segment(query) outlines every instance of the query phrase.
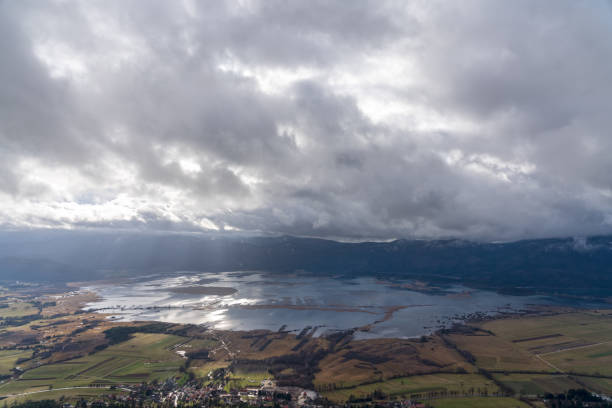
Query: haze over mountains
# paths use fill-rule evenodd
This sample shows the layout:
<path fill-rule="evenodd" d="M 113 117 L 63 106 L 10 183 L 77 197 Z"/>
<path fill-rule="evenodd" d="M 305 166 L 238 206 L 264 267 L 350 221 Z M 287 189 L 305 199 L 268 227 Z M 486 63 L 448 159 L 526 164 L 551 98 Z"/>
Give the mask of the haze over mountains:
<path fill-rule="evenodd" d="M 532 290 L 539 292 L 605 296 L 612 291 L 612 235 L 585 239 L 567 238 L 518 241 L 509 243 L 480 243 L 461 240 L 397 240 L 390 242 L 343 243 L 329 240 L 286 236 L 274 237 L 211 236 L 199 235 L 79 232 L 71 231 L 39 231 L 35 232 L 4 232 L 0 234 L 0 274 L 4 279 L 56 281 L 87 280 L 162 272 L 185 271 L 225 271 L 258 270 L 277 272 L 301 272 L 340 275 L 350 277 L 367 274 L 383 277 L 411 277 L 443 282 L 463 283 L 472 286 L 515 292 L 520 289 L 523 293 Z"/>

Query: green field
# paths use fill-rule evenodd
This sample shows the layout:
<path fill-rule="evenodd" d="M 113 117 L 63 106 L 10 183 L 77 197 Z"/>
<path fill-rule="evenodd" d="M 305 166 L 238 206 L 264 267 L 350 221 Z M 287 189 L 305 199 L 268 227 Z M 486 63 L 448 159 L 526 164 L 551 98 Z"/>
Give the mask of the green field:
<path fill-rule="evenodd" d="M 595 374 L 612 375 L 612 343 L 590 346 L 547 354 L 542 355 L 541 357 L 565 372 L 569 372 L 587 374 Z"/>
<path fill-rule="evenodd" d="M 520 348 L 514 343 L 500 336 L 475 336 L 451 335 L 450 338 L 460 349 L 467 351 L 475 357 L 477 367 L 489 370 L 504 370 L 508 371 L 523 370 L 550 371 L 554 370 L 529 352 Z"/>
<path fill-rule="evenodd" d="M 492 331 L 499 337 L 513 342 L 516 347 L 532 353 L 542 354 L 559 348 L 574 347 L 608 341 L 612 341 L 612 320 L 610 316 L 591 313 L 569 313 L 551 316 L 527 317 L 511 319 L 503 319 L 485 323 L 483 327 Z"/>
<path fill-rule="evenodd" d="M 428 404 L 435 408 L 528 408 L 528 405 L 518 400 L 511 398 L 477 397 L 472 398 L 463 398 L 443 399 L 428 401 Z"/>
<path fill-rule="evenodd" d="M 15 317 L 19 317 L 37 314 L 39 309 L 35 307 L 30 303 L 26 302 L 11 302 L 8 308 L 0 308 L 0 318 Z"/>
<path fill-rule="evenodd" d="M 259 387 L 262 381 L 266 379 L 271 379 L 274 377 L 266 371 L 261 371 L 241 369 L 235 369 L 230 375 L 226 385 L 226 390 L 228 391 L 234 389 L 241 389 L 247 387 Z"/>
<path fill-rule="evenodd" d="M 324 396 L 333 401 L 340 402 L 348 400 L 350 396 L 358 398 L 362 398 L 378 390 L 391 397 L 407 397 L 418 395 L 425 396 L 432 393 L 456 392 L 462 394 L 467 394 L 471 392 L 484 392 L 485 390 L 490 394 L 500 390 L 494 383 L 479 375 L 475 374 L 433 374 L 429 375 L 414 376 L 398 378 L 385 381 L 368 384 L 355 387 L 323 392 Z"/>
<path fill-rule="evenodd" d="M 189 370 L 194 373 L 195 376 L 199 377 L 203 377 L 207 378 L 210 373 L 215 370 L 220 368 L 224 368 L 228 367 L 231 363 L 230 361 L 213 361 L 211 362 L 206 362 L 201 365 L 194 366 L 193 363 L 190 367 Z"/>
<path fill-rule="evenodd" d="M 564 375 L 532 374 L 496 374 L 494 377 L 499 381 L 511 388 L 516 394 L 529 395 L 541 395 L 547 393 L 563 393 L 570 389 L 582 388 L 581 385 Z"/>
<path fill-rule="evenodd" d="M 612 379 L 601 378 L 587 377 L 577 377 L 580 382 L 585 385 L 582 388 L 586 387 L 598 393 L 602 394 L 611 395 L 612 393 Z"/>
<path fill-rule="evenodd" d="M 29 358 L 32 354 L 32 350 L 2 350 L 0 353 L 0 375 L 7 375 L 11 373 L 11 369 L 15 367 L 17 360 L 21 358 Z"/>
<path fill-rule="evenodd" d="M 99 397 L 103 395 L 111 395 L 109 394 L 118 395 L 127 393 L 121 390 L 110 390 L 106 388 L 92 388 L 88 389 L 55 390 L 47 390 L 43 392 L 14 397 L 9 397 L 1 401 L 4 405 L 5 402 L 9 407 L 13 402 L 18 403 L 22 403 L 26 401 L 36 401 L 48 399 L 53 399 L 58 400 L 63 398 L 64 402 L 71 402 L 73 403 L 82 398 L 89 399 L 87 398 Z"/>
<path fill-rule="evenodd" d="M 593 312 L 575 312 L 570 313 L 542 316 L 521 316 L 489 321 L 475 325 L 485 330 L 477 335 L 450 334 L 449 339 L 461 349 L 468 352 L 474 356 L 476 366 L 489 370 L 554 372 L 573 372 L 587 374 L 600 373 L 612 376 L 612 318 L 606 314 Z"/>
<path fill-rule="evenodd" d="M 352 399 L 365 399 L 371 396 L 374 400 L 408 398 L 425 400 L 434 407 L 525 407 L 524 403 L 511 398 L 498 398 L 500 381 L 513 391 L 513 396 L 565 392 L 569 389 L 584 388 L 608 394 L 612 393 L 612 317 L 598 312 L 573 312 L 557 315 L 513 317 L 471 324 L 480 328 L 465 328 L 433 336 L 425 342 L 392 340 L 354 341 L 349 347 L 323 359 L 320 368 L 330 386 L 317 388 L 331 401 L 340 403 Z M 0 396 L 10 396 L 6 401 L 27 398 L 20 394 L 38 392 L 28 395 L 29 399 L 89 396 L 117 393 L 108 389 L 110 385 L 136 384 L 175 377 L 180 385 L 189 377 L 180 371 L 186 360 L 178 352 L 193 353 L 189 371 L 199 377 L 206 377 L 214 369 L 226 368 L 215 373 L 215 382 L 226 378 L 225 391 L 259 386 L 262 380 L 273 377 L 263 366 L 263 355 L 248 348 L 252 340 L 244 340 L 240 333 L 224 340 L 234 349 L 247 350 L 247 358 L 232 360 L 214 338 L 192 334 L 188 337 L 154 333 L 135 333 L 131 339 L 90 355 L 83 355 L 92 348 L 88 338 L 76 340 L 69 335 L 55 343 L 74 347 L 70 352 L 61 350 L 54 354 L 57 362 L 65 355 L 82 357 L 29 369 L 41 360 L 34 359 L 20 366 L 26 370 L 19 378 L 0 385 Z M 80 322 L 59 323 L 53 326 L 54 319 L 45 319 L 40 327 L 28 328 L 37 321 L 20 327 L 8 327 L 3 330 L 13 332 L 17 340 L 45 330 L 46 339 L 61 339 L 54 333 L 69 332 Z M 31 350 L 7 350 L 0 350 L 0 374 L 9 374 L 18 359 L 31 357 Z M 29 314 L 36 309 L 26 302 L 16 302 L 6 310 L 16 316 Z M 336 381 L 340 376 L 353 373 L 358 366 L 364 378 L 352 382 Z M 477 367 L 489 370 L 497 382 L 475 373 Z M 384 363 L 364 366 L 363 362 L 375 357 L 384 359 Z M 103 328 L 92 335 L 96 342 L 104 341 Z M 298 367 L 286 366 L 287 375 L 297 375 Z M 424 374 L 431 371 L 410 371 L 415 365 L 426 370 L 438 370 L 443 372 Z M 610 379 L 583 376 L 598 374 L 609 375 Z M 103 388 L 87 388 L 59 390 L 66 387 L 87 387 L 98 386 Z M 279 353 L 274 347 L 265 353 Z M 465 368 L 464 372 L 455 372 L 458 366 Z M 410 357 L 399 361 L 396 355 Z M 346 355 L 357 355 L 347 360 Z M 350 387 L 344 384 L 362 384 Z M 218 350 L 209 355 L 208 350 Z"/>
<path fill-rule="evenodd" d="M 186 341 L 187 339 L 173 335 L 157 334 L 146 334 L 138 333 L 131 340 L 109 347 L 104 350 L 92 355 L 59 363 L 42 366 L 25 372 L 20 379 L 6 384 L 0 387 L 0 395 L 15 394 L 36 390 L 77 386 L 86 386 L 92 384 L 101 384 L 105 385 L 118 384 L 140 383 L 144 381 L 161 380 L 177 375 L 179 367 L 183 364 L 184 360 L 171 347 Z"/>

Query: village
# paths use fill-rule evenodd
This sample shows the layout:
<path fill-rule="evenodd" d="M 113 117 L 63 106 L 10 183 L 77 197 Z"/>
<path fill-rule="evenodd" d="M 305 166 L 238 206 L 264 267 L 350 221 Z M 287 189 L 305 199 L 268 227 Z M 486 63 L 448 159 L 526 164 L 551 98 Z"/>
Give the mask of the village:
<path fill-rule="evenodd" d="M 102 405 L 113 406 L 113 402 L 127 405 L 172 407 L 201 406 L 211 407 L 222 406 L 244 406 L 293 408 L 297 407 L 310 408 L 317 408 L 343 406 L 347 404 L 335 404 L 320 396 L 316 391 L 290 386 L 277 386 L 276 382 L 270 379 L 263 380 L 260 385 L 227 391 L 223 382 L 213 385 L 204 385 L 196 381 L 180 386 L 173 379 L 169 379 L 163 383 L 154 383 L 114 388 L 130 392 L 119 395 L 114 395 L 104 401 L 82 401 L 89 406 L 97 406 Z M 426 408 L 425 404 L 417 401 L 405 400 L 396 400 L 387 402 L 379 402 L 375 405 L 393 408 Z M 72 404 L 64 404 L 64 408 L 71 408 Z"/>

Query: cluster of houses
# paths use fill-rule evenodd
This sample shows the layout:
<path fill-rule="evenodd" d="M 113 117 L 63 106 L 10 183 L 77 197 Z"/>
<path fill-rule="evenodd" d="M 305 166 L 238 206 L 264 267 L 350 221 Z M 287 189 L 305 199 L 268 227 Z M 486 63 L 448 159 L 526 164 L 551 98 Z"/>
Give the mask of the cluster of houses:
<path fill-rule="evenodd" d="M 259 386 L 247 387 L 237 390 L 226 391 L 223 382 L 212 385 L 204 386 L 200 383 L 192 382 L 181 385 L 177 384 L 174 379 L 169 379 L 162 383 L 146 383 L 129 386 L 112 386 L 111 389 L 126 391 L 129 393 L 111 395 L 111 401 L 100 401 L 91 405 L 96 407 L 105 406 L 111 407 L 124 406 L 128 407 L 141 406 L 153 406 L 170 408 L 223 406 L 245 407 L 318 408 L 343 407 L 324 399 L 315 391 L 292 386 L 278 386 L 274 380 L 268 379 L 262 380 Z M 426 408 L 426 404 L 411 400 L 392 400 L 384 402 L 378 401 L 374 405 L 378 407 L 393 408 Z M 90 405 L 86 402 L 82 401 L 86 407 Z M 65 408 L 73 408 L 66 403 Z M 367 402 L 358 405 L 371 405 Z"/>
<path fill-rule="evenodd" d="M 110 390 L 121 390 L 129 393 L 107 395 L 103 401 L 90 401 L 82 400 L 74 406 L 70 404 L 63 404 L 63 408 L 109 407 L 114 408 L 128 407 L 132 408 L 136 406 L 143 407 L 153 406 L 165 408 L 204 407 L 217 407 L 222 406 L 243 408 L 244 407 L 318 408 L 347 407 L 352 405 L 334 404 L 326 399 L 322 399 L 317 392 L 297 387 L 280 387 L 272 380 L 263 380 L 259 387 L 247 387 L 239 390 L 225 391 L 223 384 L 204 386 L 193 383 L 180 386 L 174 380 L 170 379 L 162 383 L 152 383 L 118 387 L 113 385 Z M 420 402 L 407 399 L 361 403 L 360 406 L 371 406 L 389 408 L 425 408 L 429 406 Z"/>
<path fill-rule="evenodd" d="M 239 390 L 225 391 L 222 384 L 207 386 L 188 384 L 180 386 L 170 380 L 162 384 L 154 384 L 140 385 L 130 390 L 130 394 L 115 396 L 117 400 L 128 403 L 138 399 L 144 398 L 162 406 L 172 406 L 176 407 L 189 406 L 217 406 L 221 404 L 231 406 L 245 405 L 254 406 L 296 408 L 294 407 L 309 408 L 322 408 L 322 404 L 317 404 L 319 397 L 317 392 L 296 387 L 280 387 L 272 380 L 267 379 L 262 381 L 259 387 L 247 387 Z"/>

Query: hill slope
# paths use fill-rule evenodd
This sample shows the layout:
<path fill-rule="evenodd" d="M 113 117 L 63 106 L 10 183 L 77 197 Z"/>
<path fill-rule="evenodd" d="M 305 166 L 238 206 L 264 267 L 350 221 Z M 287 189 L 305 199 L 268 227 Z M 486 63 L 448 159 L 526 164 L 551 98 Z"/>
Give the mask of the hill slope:
<path fill-rule="evenodd" d="M 118 274 L 134 274 L 181 270 L 204 271 L 258 270 L 285 272 L 300 270 L 321 274 L 370 275 L 389 277 L 419 277 L 434 280 L 460 281 L 473 286 L 501 289 L 531 288 L 546 292 L 585 293 L 605 296 L 612 291 L 612 236 L 596 237 L 580 240 L 569 238 L 520 241 L 509 243 L 479 243 L 457 240 L 417 241 L 400 240 L 388 242 L 343 243 L 321 239 L 286 237 L 218 237 L 191 235 L 162 235 L 126 233 L 95 233 L 60 231 L 6 232 L 0 234 L 0 279 L 61 281 L 95 279 Z"/>

